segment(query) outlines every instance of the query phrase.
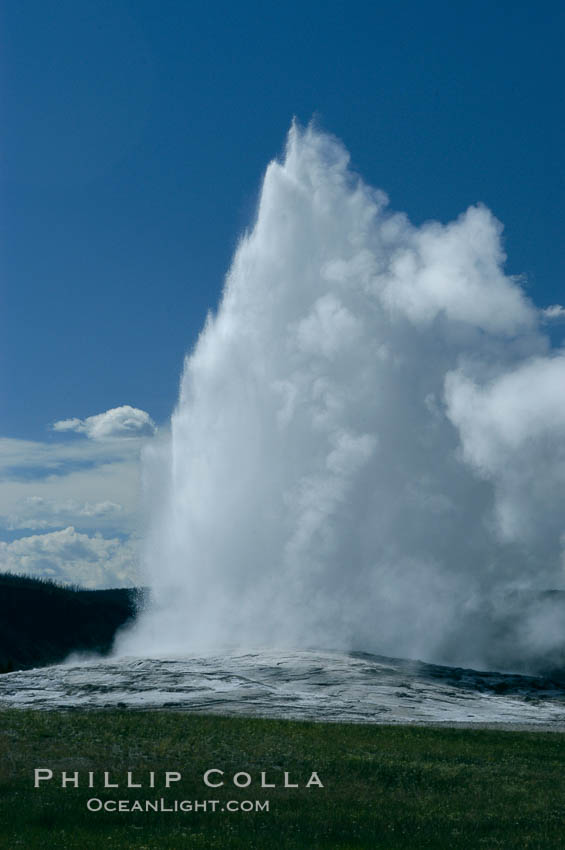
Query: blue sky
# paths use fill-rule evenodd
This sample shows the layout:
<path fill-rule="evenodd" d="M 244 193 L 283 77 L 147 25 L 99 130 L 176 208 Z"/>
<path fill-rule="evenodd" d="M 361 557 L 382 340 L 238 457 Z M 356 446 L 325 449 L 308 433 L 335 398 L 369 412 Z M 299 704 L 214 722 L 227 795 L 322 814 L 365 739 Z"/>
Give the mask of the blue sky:
<path fill-rule="evenodd" d="M 564 6 L 556 2 L 447 3 L 218 3 L 135 0 L 61 0 L 53 4 L 28 0 L 4 4 L 1 14 L 1 87 L 3 108 L 2 181 L 1 433 L 6 469 L 28 467 L 26 492 L 17 491 L 17 499 L 34 499 L 33 474 L 45 477 L 44 461 L 28 459 L 45 445 L 69 464 L 69 475 L 85 475 L 71 455 L 90 439 L 88 428 L 52 431 L 53 422 L 93 417 L 125 405 L 147 412 L 156 425 L 165 424 L 175 403 L 183 356 L 194 343 L 208 310 L 215 307 L 237 238 L 252 219 L 261 178 L 268 161 L 280 153 L 293 114 L 304 124 L 314 116 L 322 127 L 342 138 L 364 180 L 387 191 L 393 209 L 404 210 L 416 224 L 432 218 L 447 221 L 482 200 L 504 224 L 509 273 L 523 275 L 527 292 L 540 307 L 563 301 L 564 257 L 563 237 L 564 161 L 563 62 Z M 104 525 L 71 509 L 44 527 L 59 532 L 71 523 L 81 534 L 111 533 L 125 539 L 135 522 Z M 68 505 L 117 503 L 102 488 L 92 502 L 66 494 Z M 136 449 L 130 435 L 119 461 L 130 471 Z M 90 440 L 97 459 L 83 457 L 80 463 L 100 464 L 100 444 Z M 19 532 L 5 523 L 0 539 L 17 540 Z M 11 492 L 0 512 L 7 516 L 15 496 Z"/>

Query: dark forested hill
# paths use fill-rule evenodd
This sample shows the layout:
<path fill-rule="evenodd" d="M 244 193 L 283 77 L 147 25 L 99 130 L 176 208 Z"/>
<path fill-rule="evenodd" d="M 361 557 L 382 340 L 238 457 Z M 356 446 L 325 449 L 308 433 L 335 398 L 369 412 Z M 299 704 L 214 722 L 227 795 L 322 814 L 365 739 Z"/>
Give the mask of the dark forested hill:
<path fill-rule="evenodd" d="M 58 662 L 74 651 L 109 652 L 117 629 L 134 617 L 141 592 L 135 589 L 122 588 L 105 590 L 88 590 L 60 586 L 49 581 L 8 574 L 0 574 L 0 673 Z"/>

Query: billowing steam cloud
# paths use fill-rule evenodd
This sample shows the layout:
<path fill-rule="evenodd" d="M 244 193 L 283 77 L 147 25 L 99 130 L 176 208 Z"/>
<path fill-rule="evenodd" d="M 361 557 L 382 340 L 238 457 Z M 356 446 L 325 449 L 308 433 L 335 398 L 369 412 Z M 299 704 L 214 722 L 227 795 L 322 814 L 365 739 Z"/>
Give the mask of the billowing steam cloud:
<path fill-rule="evenodd" d="M 415 228 L 404 215 L 388 211 L 386 195 L 367 186 L 348 169 L 348 154 L 338 141 L 314 129 L 291 128 L 284 162 L 272 162 L 266 172 L 255 225 L 239 244 L 216 317 L 209 317 L 193 353 L 187 358 L 170 442 L 153 444 L 145 454 L 145 480 L 150 516 L 145 562 L 155 602 L 121 644 L 127 652 L 190 651 L 223 644 L 350 648 L 465 663 L 513 663 L 522 651 L 547 652 L 563 641 L 564 624 L 556 606 L 523 605 L 524 592 L 563 586 L 562 536 L 565 531 L 565 356 L 551 350 L 541 328 L 545 318 L 504 271 L 500 224 L 484 206 L 473 206 L 448 226 L 433 222 Z M 510 639 L 496 624 L 514 623 Z"/>

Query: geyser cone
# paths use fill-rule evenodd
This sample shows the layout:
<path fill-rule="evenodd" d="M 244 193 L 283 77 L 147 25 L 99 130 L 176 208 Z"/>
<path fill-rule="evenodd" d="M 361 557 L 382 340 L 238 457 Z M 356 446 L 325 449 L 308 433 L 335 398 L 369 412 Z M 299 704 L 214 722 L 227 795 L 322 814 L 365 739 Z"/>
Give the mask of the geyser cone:
<path fill-rule="evenodd" d="M 151 518 L 144 557 L 154 602 L 122 644 L 123 652 L 187 652 L 217 645 L 289 645 L 365 649 L 383 653 L 479 663 L 488 658 L 493 638 L 485 623 L 495 609 L 508 605 L 507 589 L 561 585 L 561 514 L 555 495 L 565 492 L 565 402 L 553 390 L 565 380 L 565 360 L 549 353 L 536 310 L 513 279 L 504 276 L 499 224 L 485 207 L 473 206 L 453 223 L 412 226 L 406 216 L 388 211 L 386 195 L 367 186 L 349 170 L 347 153 L 338 141 L 314 129 L 291 128 L 284 162 L 271 162 L 265 175 L 255 224 L 239 243 L 216 317 L 209 317 L 193 352 L 187 357 L 170 439 L 147 450 L 144 477 Z M 512 640 L 513 652 L 537 639 L 540 648 L 553 646 L 559 637 L 528 613 Z"/>

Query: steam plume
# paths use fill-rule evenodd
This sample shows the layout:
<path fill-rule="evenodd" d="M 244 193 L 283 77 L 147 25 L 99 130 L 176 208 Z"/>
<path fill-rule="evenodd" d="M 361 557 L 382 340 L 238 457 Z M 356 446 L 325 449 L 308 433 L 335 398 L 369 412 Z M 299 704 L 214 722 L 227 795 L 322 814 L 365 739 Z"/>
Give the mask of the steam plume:
<path fill-rule="evenodd" d="M 500 224 L 484 206 L 472 206 L 453 223 L 413 226 L 405 215 L 388 211 L 387 198 L 351 172 L 343 144 L 314 128 L 291 127 L 284 162 L 271 162 L 266 171 L 255 224 L 239 243 L 216 316 L 209 316 L 194 351 L 187 357 L 170 438 L 146 450 L 144 475 L 150 516 L 144 563 L 155 601 L 121 645 L 125 652 L 191 651 L 218 644 L 351 648 L 464 663 L 492 663 L 493 619 L 516 614 L 516 592 L 562 586 L 562 503 L 565 487 L 565 357 L 551 350 L 542 329 L 543 315 L 505 273 Z M 517 653 L 534 643 L 539 652 L 551 651 L 560 640 L 562 621 L 535 607 L 520 615 L 520 628 L 506 644 L 499 639 L 497 652 Z"/>

